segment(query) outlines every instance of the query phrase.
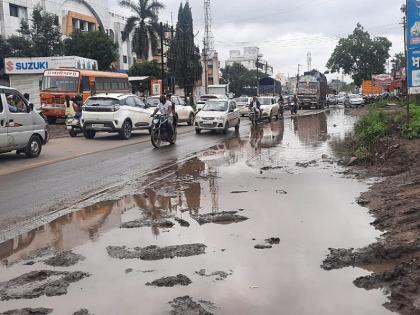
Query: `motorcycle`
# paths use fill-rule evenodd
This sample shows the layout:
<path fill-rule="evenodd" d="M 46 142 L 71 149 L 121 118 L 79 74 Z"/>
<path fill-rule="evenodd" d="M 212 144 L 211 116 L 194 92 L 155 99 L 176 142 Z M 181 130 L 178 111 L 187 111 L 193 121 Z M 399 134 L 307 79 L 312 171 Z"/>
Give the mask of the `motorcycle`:
<path fill-rule="evenodd" d="M 293 100 L 290 107 L 291 113 L 291 115 L 296 115 L 298 111 L 298 104 L 296 104 Z"/>
<path fill-rule="evenodd" d="M 262 121 L 262 119 L 261 114 L 259 110 L 255 108 L 251 108 L 250 113 L 249 111 L 249 116 L 248 116 L 253 126 L 258 126 L 256 125 Z"/>
<path fill-rule="evenodd" d="M 172 137 L 169 131 L 168 115 L 157 114 L 153 118 L 151 130 L 151 139 L 152 145 L 156 148 L 160 147 L 162 141 L 168 142 L 172 145 L 176 143 L 177 135 L 177 124 L 176 117 L 174 117 Z"/>
<path fill-rule="evenodd" d="M 79 119 L 72 117 L 68 117 L 70 118 L 67 118 L 65 123 L 66 125 L 67 130 L 68 130 L 71 137 L 77 137 L 78 134 L 83 133 L 83 130 L 81 126 L 80 121 Z"/>

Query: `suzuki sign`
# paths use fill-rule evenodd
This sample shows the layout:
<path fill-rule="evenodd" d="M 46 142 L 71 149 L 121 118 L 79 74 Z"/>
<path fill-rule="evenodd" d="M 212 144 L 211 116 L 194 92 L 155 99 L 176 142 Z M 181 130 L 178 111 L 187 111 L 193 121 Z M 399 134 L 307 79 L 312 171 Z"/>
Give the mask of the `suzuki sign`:
<path fill-rule="evenodd" d="M 97 61 L 95 60 L 80 57 L 72 56 L 65 56 L 61 57 L 48 57 L 26 58 L 5 58 L 5 69 L 6 74 L 42 74 L 45 70 L 63 67 L 68 67 L 80 69 L 97 70 Z"/>

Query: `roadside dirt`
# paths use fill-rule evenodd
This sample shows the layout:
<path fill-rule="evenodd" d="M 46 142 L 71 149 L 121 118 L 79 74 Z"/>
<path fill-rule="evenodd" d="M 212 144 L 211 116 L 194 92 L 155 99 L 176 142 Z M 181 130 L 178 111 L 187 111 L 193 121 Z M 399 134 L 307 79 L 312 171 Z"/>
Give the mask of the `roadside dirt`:
<path fill-rule="evenodd" d="M 52 309 L 42 308 L 34 308 L 36 309 L 29 308 L 26 308 L 22 309 L 17 309 L 8 311 L 1 313 L 0 314 L 1 315 L 46 315 L 52 313 L 53 311 Z"/>
<path fill-rule="evenodd" d="M 205 250 L 206 246 L 203 244 L 184 244 L 186 245 L 181 245 L 162 247 L 154 246 L 154 245 L 141 248 L 135 248 L 131 250 L 124 247 L 112 246 L 108 246 L 107 249 L 109 256 L 113 258 L 124 259 L 130 259 L 153 260 L 160 260 L 168 258 L 182 257 L 186 257 L 198 255 L 205 254 Z"/>
<path fill-rule="evenodd" d="M 75 265 L 80 261 L 85 260 L 85 259 L 86 258 L 81 255 L 76 254 L 70 251 L 65 251 L 45 260 L 44 263 L 50 266 L 55 267 L 69 267 Z"/>
<path fill-rule="evenodd" d="M 42 270 L 40 271 L 33 271 L 6 282 L 0 283 L 0 300 L 4 301 L 18 299 L 28 299 L 37 298 L 44 295 L 49 296 L 58 296 L 67 294 L 67 289 L 71 283 L 77 282 L 90 275 L 86 273 L 77 271 L 75 272 L 66 272 Z"/>
<path fill-rule="evenodd" d="M 410 141 L 393 136 L 382 141 L 378 146 L 373 165 L 358 165 L 351 168 L 351 172 L 362 178 L 381 178 L 382 180 L 373 184 L 369 191 L 362 194 L 357 201 L 360 205 L 368 207 L 375 220 L 372 225 L 379 230 L 384 232 L 383 236 L 375 243 L 361 249 L 331 249 L 329 254 L 322 264 L 322 268 L 329 270 L 352 266 L 360 267 L 375 272 L 371 275 L 359 278 L 354 281 L 355 286 L 368 290 L 375 289 L 383 289 L 389 293 L 389 301 L 384 306 L 390 310 L 404 315 L 420 314 L 420 250 L 420 140 Z"/>
<path fill-rule="evenodd" d="M 172 308 L 171 312 L 169 313 L 172 315 L 210 315 L 214 314 L 206 310 L 203 306 L 204 305 L 212 305 L 212 303 L 204 301 L 199 301 L 200 303 L 194 301 L 191 297 L 187 296 L 183 296 L 185 297 L 179 297 L 174 299 L 173 301 L 169 302 Z"/>
<path fill-rule="evenodd" d="M 187 286 L 191 284 L 192 282 L 187 276 L 180 274 L 176 276 L 164 277 L 153 281 L 151 282 L 146 283 L 147 286 L 166 287 L 172 287 L 176 285 Z"/>
<path fill-rule="evenodd" d="M 195 220 L 201 225 L 210 223 L 223 224 L 227 224 L 236 223 L 248 220 L 248 218 L 237 214 L 237 211 L 222 211 L 224 212 L 202 214 L 192 215 L 190 216 Z"/>

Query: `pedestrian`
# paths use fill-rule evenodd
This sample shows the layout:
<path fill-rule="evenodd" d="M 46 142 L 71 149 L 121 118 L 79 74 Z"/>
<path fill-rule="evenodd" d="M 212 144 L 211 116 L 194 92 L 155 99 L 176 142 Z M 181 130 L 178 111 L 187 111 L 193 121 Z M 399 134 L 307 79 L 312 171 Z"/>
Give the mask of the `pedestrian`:
<path fill-rule="evenodd" d="M 77 106 L 74 103 L 71 99 L 69 95 L 66 95 L 65 98 L 65 113 L 67 118 L 72 118 L 76 116 L 76 113 L 78 110 Z"/>

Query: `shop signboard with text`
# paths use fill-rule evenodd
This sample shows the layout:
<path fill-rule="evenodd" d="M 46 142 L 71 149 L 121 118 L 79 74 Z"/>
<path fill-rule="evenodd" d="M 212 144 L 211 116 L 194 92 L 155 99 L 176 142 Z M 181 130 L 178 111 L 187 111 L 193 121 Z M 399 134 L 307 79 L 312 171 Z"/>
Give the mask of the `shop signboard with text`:
<path fill-rule="evenodd" d="M 408 56 L 407 60 L 408 74 L 408 86 L 409 94 L 420 94 L 420 0 L 407 0 L 406 6 L 407 12 L 407 52 Z"/>

